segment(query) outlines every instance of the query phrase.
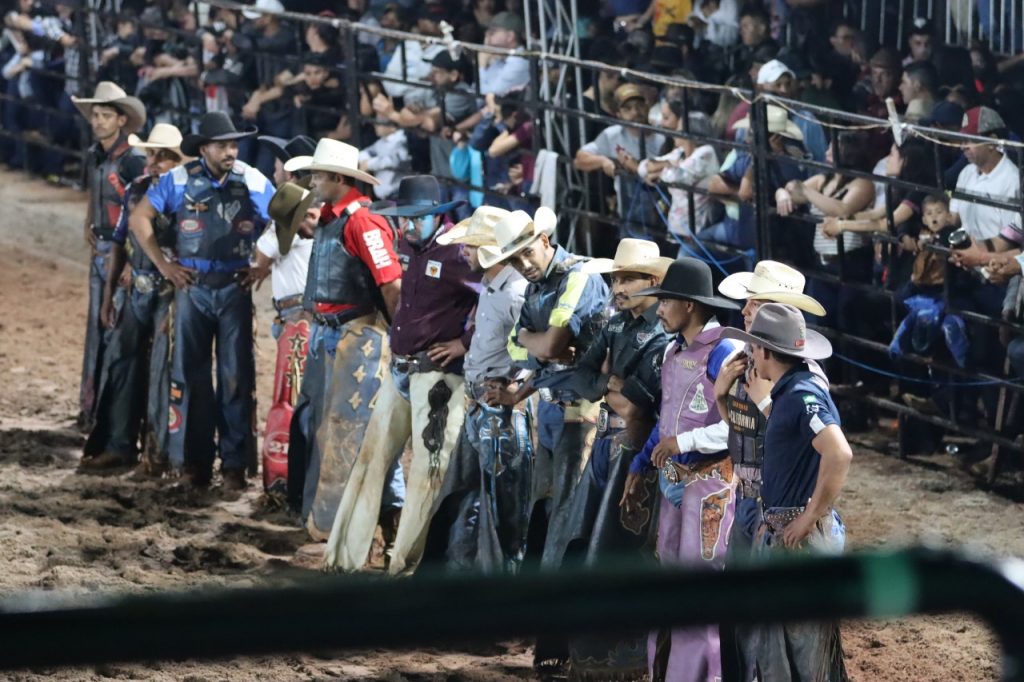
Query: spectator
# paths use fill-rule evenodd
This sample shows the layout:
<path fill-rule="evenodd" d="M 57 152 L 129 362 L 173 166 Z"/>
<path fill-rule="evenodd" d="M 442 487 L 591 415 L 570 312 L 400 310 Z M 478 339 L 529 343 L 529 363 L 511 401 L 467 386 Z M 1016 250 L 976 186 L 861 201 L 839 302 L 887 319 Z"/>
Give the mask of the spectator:
<path fill-rule="evenodd" d="M 930 20 L 918 17 L 914 19 L 907 37 L 907 44 L 908 52 L 902 63 L 904 67 L 916 62 L 926 62 L 931 61 L 933 54 L 933 40 L 934 28 Z"/>
<path fill-rule="evenodd" d="M 921 111 L 931 111 L 937 98 L 938 76 L 935 68 L 930 62 L 914 62 L 905 67 L 899 87 L 901 97 L 908 108 L 913 101 L 920 100 Z"/>
<path fill-rule="evenodd" d="M 307 135 L 318 140 L 325 137 L 345 141 L 351 137 L 351 129 L 346 110 L 347 102 L 346 95 L 339 78 L 332 72 L 333 62 L 329 52 L 318 53 L 310 51 L 303 59 L 302 78 L 284 89 L 284 96 L 291 104 L 291 129 L 294 134 Z"/>
<path fill-rule="evenodd" d="M 500 97 L 523 88 L 529 83 L 529 62 L 523 57 L 514 55 L 508 56 L 480 54 L 479 90 L 486 97 Z M 494 16 L 487 29 L 484 43 L 488 46 L 514 50 L 522 46 L 525 30 L 522 18 L 510 12 L 502 12 Z"/>
<path fill-rule="evenodd" d="M 724 49 L 732 48 L 736 44 L 739 33 L 739 20 L 736 0 L 700 0 L 698 5 L 687 19 L 687 23 L 694 31 L 701 42 L 706 42 Z"/>
<path fill-rule="evenodd" d="M 384 71 L 385 79 L 383 84 L 387 95 L 393 98 L 403 97 L 418 87 L 408 83 L 427 80 L 431 69 L 431 61 L 443 48 L 440 44 L 413 40 L 405 40 L 400 44 L 390 58 Z M 435 3 L 424 3 L 417 8 L 415 32 L 425 36 L 441 38 L 440 24 L 445 10 L 443 5 Z"/>
<path fill-rule="evenodd" d="M 389 119 L 373 119 L 374 130 L 377 140 L 359 152 L 359 170 L 371 173 L 380 182 L 372 188 L 377 199 L 391 199 L 396 192 L 402 178 L 412 174 L 411 160 L 405 131 Z"/>
<path fill-rule="evenodd" d="M 770 19 L 763 7 L 754 3 L 749 3 L 741 10 L 739 25 L 740 45 L 736 54 L 734 67 L 736 72 L 743 72 L 748 71 L 753 61 L 753 55 L 760 47 L 767 46 L 773 48 L 777 54 L 778 44 L 770 37 Z"/>
<path fill-rule="evenodd" d="M 637 222 L 649 227 L 658 221 L 654 198 L 651 190 L 635 179 L 639 161 L 648 158 L 653 158 L 665 145 L 665 138 L 661 134 L 638 131 L 627 124 L 642 123 L 647 113 L 647 104 L 643 90 L 637 84 L 625 83 L 615 90 L 616 116 L 627 125 L 612 125 L 603 130 L 597 137 L 578 150 L 575 159 L 575 167 L 583 172 L 601 171 L 609 177 L 614 178 L 618 215 L 628 223 Z M 629 225 L 623 224 L 620 236 L 628 236 Z M 625 172 L 624 176 L 617 173 L 620 168 Z"/>
<path fill-rule="evenodd" d="M 741 101 L 735 92 L 731 89 L 721 92 L 717 105 L 711 117 L 711 126 L 714 136 L 725 139 L 728 133 L 733 114 Z M 740 88 L 743 78 L 735 76 L 725 83 L 731 88 Z"/>
<path fill-rule="evenodd" d="M 904 109 L 904 103 L 900 89 L 902 71 L 896 51 L 890 48 L 881 48 L 872 57 L 869 63 L 870 77 L 864 86 L 859 88 L 859 98 L 858 111 L 866 115 L 881 118 L 888 118 L 887 99 L 892 97 L 898 109 Z"/>
<path fill-rule="evenodd" d="M 408 27 L 408 22 L 406 18 L 404 9 L 397 3 L 389 3 L 384 9 L 380 19 L 380 24 L 382 28 L 399 31 L 406 31 Z M 381 37 L 376 43 L 376 47 L 378 58 L 379 69 L 386 72 L 390 62 L 400 43 L 396 38 Z"/>
<path fill-rule="evenodd" d="M 142 64 L 142 52 L 137 53 L 142 44 L 142 37 L 139 31 L 138 18 L 130 12 L 124 12 L 115 17 L 115 31 L 103 44 L 103 48 L 100 54 L 100 68 L 97 75 L 97 80 L 107 80 L 120 84 L 128 92 L 136 92 L 139 68 Z"/>
<path fill-rule="evenodd" d="M 834 53 L 843 59 L 851 63 L 858 63 L 858 46 L 862 40 L 862 36 L 858 27 L 848 19 L 840 19 L 834 23 L 829 40 L 830 47 Z"/>

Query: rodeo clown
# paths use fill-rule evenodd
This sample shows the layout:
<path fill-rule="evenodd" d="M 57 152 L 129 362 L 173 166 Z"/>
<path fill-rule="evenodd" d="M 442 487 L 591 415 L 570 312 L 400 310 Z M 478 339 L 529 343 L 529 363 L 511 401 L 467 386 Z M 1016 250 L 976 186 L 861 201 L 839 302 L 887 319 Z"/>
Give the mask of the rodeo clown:
<path fill-rule="evenodd" d="M 288 465 L 288 498 L 293 507 L 299 509 L 313 539 L 326 539 L 381 387 L 388 359 L 386 320 L 393 319 L 399 296 L 402 270 L 395 249 L 396 234 L 388 222 L 369 211 L 370 200 L 355 183 L 378 184 L 374 177 L 358 169 L 358 149 L 337 140 L 321 138 L 311 156 L 294 156 L 283 165 L 289 173 L 310 172 L 312 194 L 289 182 L 278 193 L 296 192 L 304 198 L 293 211 L 293 220 L 298 220 L 314 200 L 323 203 L 313 234 L 313 242 L 302 305 L 313 317 L 301 389 L 291 424 Z M 392 500 L 385 502 L 385 515 L 396 518 L 404 495 L 401 470 L 391 470 Z M 372 523 L 375 528 L 379 510 L 374 510 Z M 392 524 L 384 520 L 385 535 Z"/>
<path fill-rule="evenodd" d="M 402 240 L 398 248 L 403 268 L 402 293 L 390 332 L 391 374 L 386 378 L 336 515 L 325 555 L 326 567 L 352 572 L 360 570 L 366 562 L 373 538 L 374 522 L 388 474 L 412 438 L 413 459 L 409 470 L 408 491 L 391 553 L 386 559 L 390 575 L 410 575 L 422 559 L 432 513 L 446 476 L 450 457 L 457 443 L 465 412 L 463 358 L 471 344 L 470 316 L 479 296 L 476 287 L 479 279 L 462 257 L 460 245 L 440 244 L 437 239 L 452 227 L 444 215 L 464 202 L 443 202 L 440 184 L 434 176 L 412 176 L 401 179 L 396 204 L 373 209 L 379 215 L 395 217 Z"/>
<path fill-rule="evenodd" d="M 737 342 L 723 339 L 724 328 L 717 322 L 716 309 L 734 310 L 740 307 L 732 301 L 715 295 L 711 272 L 707 264 L 695 258 L 680 258 L 671 264 L 661 286 L 639 291 L 636 296 L 655 296 L 658 300 L 658 315 L 666 332 L 675 337 L 666 350 L 662 366 L 662 398 L 659 423 L 632 464 L 622 505 L 629 509 L 638 503 L 637 495 L 642 492 L 641 475 L 652 468 L 660 469 L 661 500 L 659 509 L 657 549 L 660 562 L 665 565 L 687 565 L 718 569 L 725 567 L 726 548 L 734 512 L 732 464 L 727 451 L 727 428 L 714 404 L 714 382 L 728 357 L 742 348 Z M 651 632 L 648 644 L 648 662 L 651 679 L 678 682 L 703 682 L 721 677 L 720 639 L 718 625 L 674 629 L 669 633 Z"/>
<path fill-rule="evenodd" d="M 160 478 L 167 469 L 170 361 L 169 325 L 173 286 L 164 279 L 128 229 L 130 213 L 160 176 L 182 163 L 181 134 L 173 125 L 157 123 L 145 141 L 133 133 L 127 138 L 131 147 L 145 151 L 147 173 L 133 180 L 126 192 L 119 222 L 112 235 L 107 278 L 101 309 L 101 320 L 110 333 L 106 348 L 96 425 L 90 434 L 85 447 L 87 454 L 95 454 L 82 462 L 82 471 L 100 471 L 134 464 L 142 423 L 147 424 L 142 439 L 142 456 L 138 474 Z M 169 258 L 173 257 L 174 235 L 170 220 L 159 214 L 153 222 L 156 242 Z M 115 296 L 126 262 L 130 267 L 130 289 L 124 305 L 118 310 L 115 306 Z"/>
<path fill-rule="evenodd" d="M 143 173 L 145 162 L 141 156 L 132 153 L 126 136 L 140 130 L 146 122 L 145 107 L 139 99 L 129 96 L 113 82 L 99 82 L 92 98 L 71 98 L 78 111 L 89 121 L 95 142 L 88 150 L 86 163 L 90 196 L 84 227 L 84 238 L 90 248 L 89 300 L 80 392 L 79 427 L 90 430 L 95 422 L 106 335 L 99 317 L 107 275 L 107 264 L 112 246 L 111 239 L 120 218 L 126 188 L 131 181 Z M 115 453 L 124 456 L 134 455 L 134 443 L 130 451 Z M 84 459 L 102 452 L 86 452 Z M 108 423 L 103 429 L 113 428 Z"/>
<path fill-rule="evenodd" d="M 200 118 L 197 134 L 186 135 L 180 148 L 185 155 L 200 157 L 163 175 L 131 213 L 130 229 L 162 275 L 176 286 L 173 364 L 170 392 L 170 460 L 174 468 L 184 468 L 187 485 L 203 489 L 211 483 L 215 457 L 219 452 L 224 489 L 235 492 L 246 487 L 246 469 L 255 472 L 254 394 L 255 379 L 250 259 L 255 241 L 269 218 L 267 209 L 275 188 L 258 170 L 237 160 L 239 139 L 254 134 L 255 130 L 237 131 L 227 115 L 214 111 Z M 153 222 L 160 213 L 172 216 L 178 262 L 168 261 L 158 245 Z M 212 354 L 215 343 L 217 358 L 217 391 L 212 383 Z"/>

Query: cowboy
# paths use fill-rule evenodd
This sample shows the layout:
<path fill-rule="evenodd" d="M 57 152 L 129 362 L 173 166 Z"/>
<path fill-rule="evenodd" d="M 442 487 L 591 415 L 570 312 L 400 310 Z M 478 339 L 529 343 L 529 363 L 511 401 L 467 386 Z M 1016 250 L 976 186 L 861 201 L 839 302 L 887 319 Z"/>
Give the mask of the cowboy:
<path fill-rule="evenodd" d="M 518 572 L 525 553 L 532 453 L 527 411 L 501 405 L 491 407 L 481 400 L 490 386 L 509 384 L 517 373 L 507 349 L 507 339 L 518 318 L 528 282 L 511 266 L 500 262 L 485 270 L 480 266 L 479 247 L 496 245 L 494 225 L 512 216 L 508 210 L 482 205 L 468 218 L 438 238 L 438 244 L 461 244 L 464 256 L 473 271 L 482 273 L 481 290 L 475 313 L 472 340 L 464 361 L 466 416 L 432 522 L 428 544 L 430 554 L 440 555 L 443 548 L 448 567 L 459 569 L 478 567 L 487 572 Z"/>
<path fill-rule="evenodd" d="M 807 329 L 799 309 L 782 303 L 765 303 L 758 309 L 748 332 L 728 328 L 722 337 L 748 343 L 757 374 L 772 382 L 772 409 L 765 428 L 761 491 L 762 523 L 756 535 L 756 552 L 762 557 L 797 552 L 830 554 L 842 552 L 846 531 L 833 505 L 847 477 L 853 453 L 842 431 L 838 412 L 828 392 L 806 361 L 827 359 L 832 353 L 831 345 L 822 335 Z M 836 623 L 763 625 L 754 629 L 754 664 L 764 680 L 846 680 L 839 629 Z"/>
<path fill-rule="evenodd" d="M 661 257 L 657 243 L 631 238 L 621 240 L 613 259 L 596 259 L 583 265 L 583 272 L 611 273 L 613 303 L 617 310 L 577 363 L 572 385 L 584 399 L 602 401 L 595 442 L 580 482 L 573 494 L 567 525 L 559 529 L 562 542 L 554 551 L 545 554 L 545 565 L 552 566 L 568 560 L 575 547 L 573 559 L 596 563 L 610 555 L 632 550 L 649 557 L 642 547 L 647 544 L 653 504 L 632 515 L 621 515 L 619 505 L 631 461 L 653 427 L 661 397 L 661 362 L 669 339 L 657 316 L 657 298 L 632 295 L 641 290 L 659 286 L 672 259 Z M 647 667 L 642 646 L 644 631 L 631 636 L 573 638 L 571 649 L 572 670 L 597 679 L 623 679 L 641 676 Z M 649 499 L 653 500 L 657 488 L 652 487 Z"/>
<path fill-rule="evenodd" d="M 326 538 L 378 393 L 387 361 L 385 316 L 393 320 L 399 296 L 401 268 L 395 249 L 396 234 L 388 224 L 369 210 L 370 200 L 355 182 L 377 184 L 376 178 L 358 169 L 358 148 L 326 137 L 318 142 L 312 156 L 297 156 L 283 164 L 286 172 L 311 172 L 313 199 L 323 202 L 314 234 L 303 305 L 313 316 L 301 389 L 291 424 L 287 489 L 291 507 L 299 509 L 313 538 Z M 397 491 L 390 513 L 401 506 L 401 490 Z"/>
<path fill-rule="evenodd" d="M 715 383 L 716 404 L 728 430 L 728 448 L 733 463 L 736 503 L 734 521 L 729 538 L 727 564 L 743 565 L 751 558 L 753 537 L 760 523 L 759 503 L 765 420 L 771 409 L 771 382 L 756 374 L 751 363 L 749 349 L 745 349 L 728 358 Z M 742 313 L 745 329 L 749 331 L 753 319 L 761 305 L 768 302 L 787 303 L 813 315 L 823 316 L 826 312 L 819 302 L 803 293 L 805 278 L 799 271 L 782 263 L 766 260 L 758 263 L 752 272 L 736 273 L 725 278 L 718 287 L 720 293 L 730 299 L 744 302 Z M 754 674 L 749 648 L 752 644 L 751 631 L 745 626 L 737 626 L 733 631 L 722 629 L 723 671 L 727 679 L 752 679 Z M 827 388 L 828 380 L 815 362 L 807 361 Z"/>
<path fill-rule="evenodd" d="M 105 353 L 103 377 L 99 391 L 95 425 L 86 442 L 82 471 L 96 471 L 131 465 L 136 459 L 140 429 L 144 418 L 147 426 L 143 439 L 143 457 L 138 471 L 139 475 L 160 477 L 167 469 L 168 438 L 169 342 L 166 328 L 173 289 L 162 277 L 133 236 L 129 241 L 128 216 L 157 179 L 181 163 L 183 158 L 180 148 L 182 134 L 173 125 L 157 123 L 146 141 L 131 133 L 127 141 L 133 148 L 145 151 L 147 173 L 134 179 L 126 190 L 119 221 L 110 239 L 111 247 L 100 315 L 103 326 L 110 331 Z M 169 219 L 159 215 L 154 223 L 157 242 L 168 254 L 172 253 L 174 239 Z M 123 307 L 115 308 L 114 297 L 127 261 L 130 268 L 130 291 Z M 143 354 L 149 348 L 148 368 Z"/>
<path fill-rule="evenodd" d="M 581 271 L 585 259 L 571 254 L 551 241 L 549 212 L 539 212 L 532 218 L 521 210 L 495 227 L 497 246 L 480 248 L 478 257 L 483 268 L 507 261 L 529 281 L 517 324 L 509 335 L 508 350 L 517 367 L 534 373 L 529 380 L 489 389 L 483 399 L 489 405 L 514 406 L 539 390 L 541 399 L 537 411 L 537 438 L 530 506 L 530 527 L 539 531 L 526 551 L 540 557 L 554 537 L 548 530 L 561 524 L 587 455 L 586 444 L 596 421 L 597 405 L 583 399 L 572 390 L 557 387 L 573 370 L 575 354 L 588 347 L 606 320 L 604 310 L 609 291 L 601 276 Z M 535 649 L 535 666 L 542 671 L 560 669 L 567 660 L 565 641 L 540 640 Z M 556 388 L 547 388 L 550 381 Z"/>
<path fill-rule="evenodd" d="M 269 217 L 267 211 L 274 187 L 259 171 L 237 160 L 238 140 L 253 134 L 255 130 L 237 131 L 227 114 L 210 112 L 199 118 L 198 133 L 185 136 L 180 146 L 184 155 L 200 157 L 163 175 L 131 213 L 130 229 L 164 278 L 175 286 L 174 342 L 169 417 L 171 465 L 184 471 L 188 485 L 203 489 L 210 484 L 215 456 L 219 451 L 224 490 L 237 491 L 246 488 L 246 469 L 256 470 L 253 419 L 255 379 L 252 299 L 248 269 L 253 245 Z M 178 262 L 169 261 L 159 247 L 154 230 L 154 221 L 159 214 L 172 216 Z M 217 390 L 215 394 L 211 376 L 214 341 L 216 345 Z"/>
<path fill-rule="evenodd" d="M 662 397 L 659 424 L 632 463 L 622 502 L 628 513 L 636 506 L 641 489 L 640 475 L 653 467 L 660 470 L 661 499 L 659 512 L 657 549 L 660 562 L 665 565 L 690 565 L 713 569 L 723 569 L 727 540 L 733 515 L 732 465 L 727 452 L 727 442 L 719 413 L 710 403 L 714 384 L 726 358 L 740 346 L 723 338 L 724 329 L 717 321 L 715 309 L 734 310 L 740 306 L 715 294 L 709 265 L 695 258 L 681 258 L 672 263 L 660 287 L 642 290 L 635 295 L 658 297 L 658 315 L 666 332 L 675 336 L 667 346 L 662 368 Z M 718 626 L 674 629 L 669 633 L 651 632 L 648 645 L 648 662 L 652 679 L 682 682 L 713 679 L 721 675 Z"/>
<path fill-rule="evenodd" d="M 129 96 L 117 85 L 108 81 L 100 81 L 92 98 L 70 98 L 79 111 L 90 123 L 95 141 L 88 151 L 88 184 L 90 195 L 84 227 L 84 236 L 91 252 L 89 302 L 80 393 L 79 425 L 87 430 L 91 428 L 96 416 L 97 392 L 102 370 L 105 340 L 99 315 L 107 273 L 107 261 L 112 247 L 110 241 L 120 217 L 125 189 L 132 180 L 142 174 L 145 164 L 142 157 L 132 154 L 126 136 L 141 129 L 146 121 L 145 107 L 139 99 Z"/>
<path fill-rule="evenodd" d="M 267 416 L 262 449 L 263 478 L 265 490 L 286 494 L 288 471 L 288 448 L 291 419 L 302 381 L 310 325 L 309 314 L 303 308 L 303 296 L 307 281 L 308 266 L 313 244 L 313 230 L 319 218 L 319 207 L 311 207 L 299 212 L 296 207 L 306 198 L 313 199 L 308 189 L 294 185 L 287 192 L 275 194 L 275 198 L 280 197 L 278 209 L 285 218 L 278 220 L 272 199 L 270 213 L 274 220 L 273 230 L 269 226 L 257 241 L 252 268 L 252 275 L 257 287 L 267 276 L 271 276 L 273 303 L 276 313 L 271 329 L 277 346 L 272 404 Z M 300 182 L 309 173 L 285 171 L 284 164 L 296 156 L 310 156 L 315 152 L 316 142 L 307 136 L 296 136 L 290 140 L 269 136 L 258 136 L 258 140 L 271 149 L 275 158 L 273 181 L 281 189 L 290 181 Z"/>
<path fill-rule="evenodd" d="M 392 355 L 390 379 L 385 379 L 334 522 L 325 557 L 327 567 L 356 572 L 364 566 L 373 538 L 373 525 L 364 522 L 378 509 L 387 472 L 403 453 L 407 441 L 412 437 L 413 458 L 408 477 L 408 493 L 386 567 L 391 575 L 412 574 L 423 555 L 431 514 L 440 492 L 465 414 L 463 358 L 471 344 L 470 315 L 477 301 L 476 278 L 463 258 L 460 245 L 442 245 L 436 240 L 452 227 L 443 217 L 463 202 L 442 202 L 441 184 L 432 176 L 410 176 L 401 181 L 396 205 L 373 209 L 378 215 L 395 217 L 403 239 L 398 248 L 403 270 L 400 302 L 394 314 L 390 337 Z"/>

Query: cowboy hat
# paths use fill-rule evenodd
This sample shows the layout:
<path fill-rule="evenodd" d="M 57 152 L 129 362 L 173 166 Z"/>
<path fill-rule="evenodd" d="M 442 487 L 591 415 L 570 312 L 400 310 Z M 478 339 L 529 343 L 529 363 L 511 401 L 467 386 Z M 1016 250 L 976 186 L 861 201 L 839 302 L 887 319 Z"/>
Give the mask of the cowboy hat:
<path fill-rule="evenodd" d="M 379 184 L 378 180 L 371 175 L 358 169 L 359 150 L 355 147 L 340 141 L 327 138 L 322 138 L 317 144 L 312 156 L 296 156 L 285 162 L 284 169 L 289 172 L 306 171 L 312 172 L 316 171 L 340 174 L 375 185 Z"/>
<path fill-rule="evenodd" d="M 90 118 L 93 105 L 98 104 L 112 106 L 116 108 L 127 117 L 128 121 L 124 128 L 126 132 L 135 132 L 142 128 L 146 121 L 146 112 L 145 107 L 140 99 L 128 95 L 121 87 L 110 81 L 102 81 L 97 84 L 93 97 L 89 98 L 70 97 L 73 103 L 82 115 L 86 118 Z"/>
<path fill-rule="evenodd" d="M 478 252 L 478 257 L 481 267 L 485 270 L 509 258 L 530 245 L 537 238 L 544 234 L 537 229 L 536 221 L 527 213 L 517 209 L 494 225 L 495 246 L 481 246 Z"/>
<path fill-rule="evenodd" d="M 382 202 L 371 207 L 371 211 L 379 215 L 396 217 L 415 218 L 431 215 L 441 215 L 467 202 L 460 200 L 441 203 L 442 194 L 440 184 L 434 175 L 418 175 L 403 178 L 399 184 L 397 199 L 393 202 Z"/>
<path fill-rule="evenodd" d="M 752 322 L 750 332 L 732 328 L 725 329 L 721 337 L 761 346 L 781 354 L 809 360 L 822 360 L 832 356 L 832 347 L 829 341 L 818 332 L 806 329 L 806 324 L 801 312 L 792 306 L 780 303 L 767 303 L 759 309 Z"/>
<path fill-rule="evenodd" d="M 282 256 L 289 252 L 296 233 L 314 199 L 314 194 L 307 189 L 291 182 L 285 182 L 275 193 L 268 206 L 268 214 L 274 220 L 279 250 Z"/>
<path fill-rule="evenodd" d="M 674 261 L 669 265 L 660 285 L 636 292 L 632 296 L 636 297 L 651 296 L 662 299 L 690 300 L 720 309 L 740 309 L 734 301 L 714 295 L 712 275 L 708 264 L 696 258 L 683 257 Z"/>
<path fill-rule="evenodd" d="M 667 270 L 673 259 L 660 256 L 660 250 L 657 244 L 648 240 L 625 238 L 619 242 L 614 259 L 601 258 L 589 260 L 580 267 L 581 272 L 603 274 L 621 272 L 634 272 L 653 276 L 660 279 L 664 277 Z"/>
<path fill-rule="evenodd" d="M 767 105 L 766 110 L 767 114 L 768 132 L 772 134 L 778 134 L 784 137 L 802 142 L 804 138 L 803 134 L 799 127 L 790 119 L 788 113 L 784 108 L 772 105 Z M 734 129 L 745 129 L 750 127 L 750 116 L 749 114 L 735 123 Z"/>
<path fill-rule="evenodd" d="M 238 131 L 229 116 L 222 112 L 208 112 L 199 119 L 198 133 L 185 135 L 180 148 L 184 154 L 194 157 L 199 156 L 199 148 L 208 143 L 216 141 L 227 141 L 236 140 L 253 135 L 257 132 L 257 127 L 251 127 L 243 131 Z"/>
<path fill-rule="evenodd" d="M 134 133 L 130 134 L 127 139 L 130 146 L 141 149 L 168 149 L 179 153 L 182 140 L 182 135 L 178 128 L 170 124 L 164 123 L 156 123 L 149 134 L 148 139 L 144 140 Z"/>
<path fill-rule="evenodd" d="M 441 245 L 456 244 L 462 244 L 472 246 L 492 246 L 496 245 L 494 230 L 495 224 L 509 215 L 510 211 L 495 206 L 482 205 L 476 209 L 470 217 L 457 223 L 453 228 L 437 237 L 436 242 Z"/>
<path fill-rule="evenodd" d="M 736 273 L 728 276 L 719 284 L 718 291 L 727 298 L 739 300 L 752 299 L 789 304 L 814 315 L 824 316 L 826 311 L 816 299 L 802 293 L 805 285 L 805 276 L 797 270 L 785 264 L 769 260 L 763 260 L 756 264 L 753 272 Z"/>
<path fill-rule="evenodd" d="M 316 142 L 310 137 L 303 135 L 299 135 L 288 140 L 278 137 L 266 135 L 257 137 L 257 141 L 262 142 L 268 145 L 275 157 L 284 163 L 293 158 L 300 156 L 310 156 L 315 152 Z"/>

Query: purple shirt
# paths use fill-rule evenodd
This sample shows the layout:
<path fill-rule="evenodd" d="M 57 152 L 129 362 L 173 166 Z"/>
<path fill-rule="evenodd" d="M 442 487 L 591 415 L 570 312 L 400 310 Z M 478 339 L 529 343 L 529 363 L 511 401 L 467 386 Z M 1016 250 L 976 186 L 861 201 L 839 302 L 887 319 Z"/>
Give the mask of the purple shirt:
<path fill-rule="evenodd" d="M 392 352 L 397 355 L 411 355 L 425 350 L 435 343 L 460 338 L 468 350 L 472 336 L 471 315 L 478 299 L 480 276 L 472 272 L 462 255 L 461 245 L 440 246 L 436 242 L 436 237 L 451 228 L 447 225 L 422 247 L 415 247 L 403 238 L 399 241 L 397 251 L 403 270 L 400 299 L 395 314 L 390 336 Z"/>

